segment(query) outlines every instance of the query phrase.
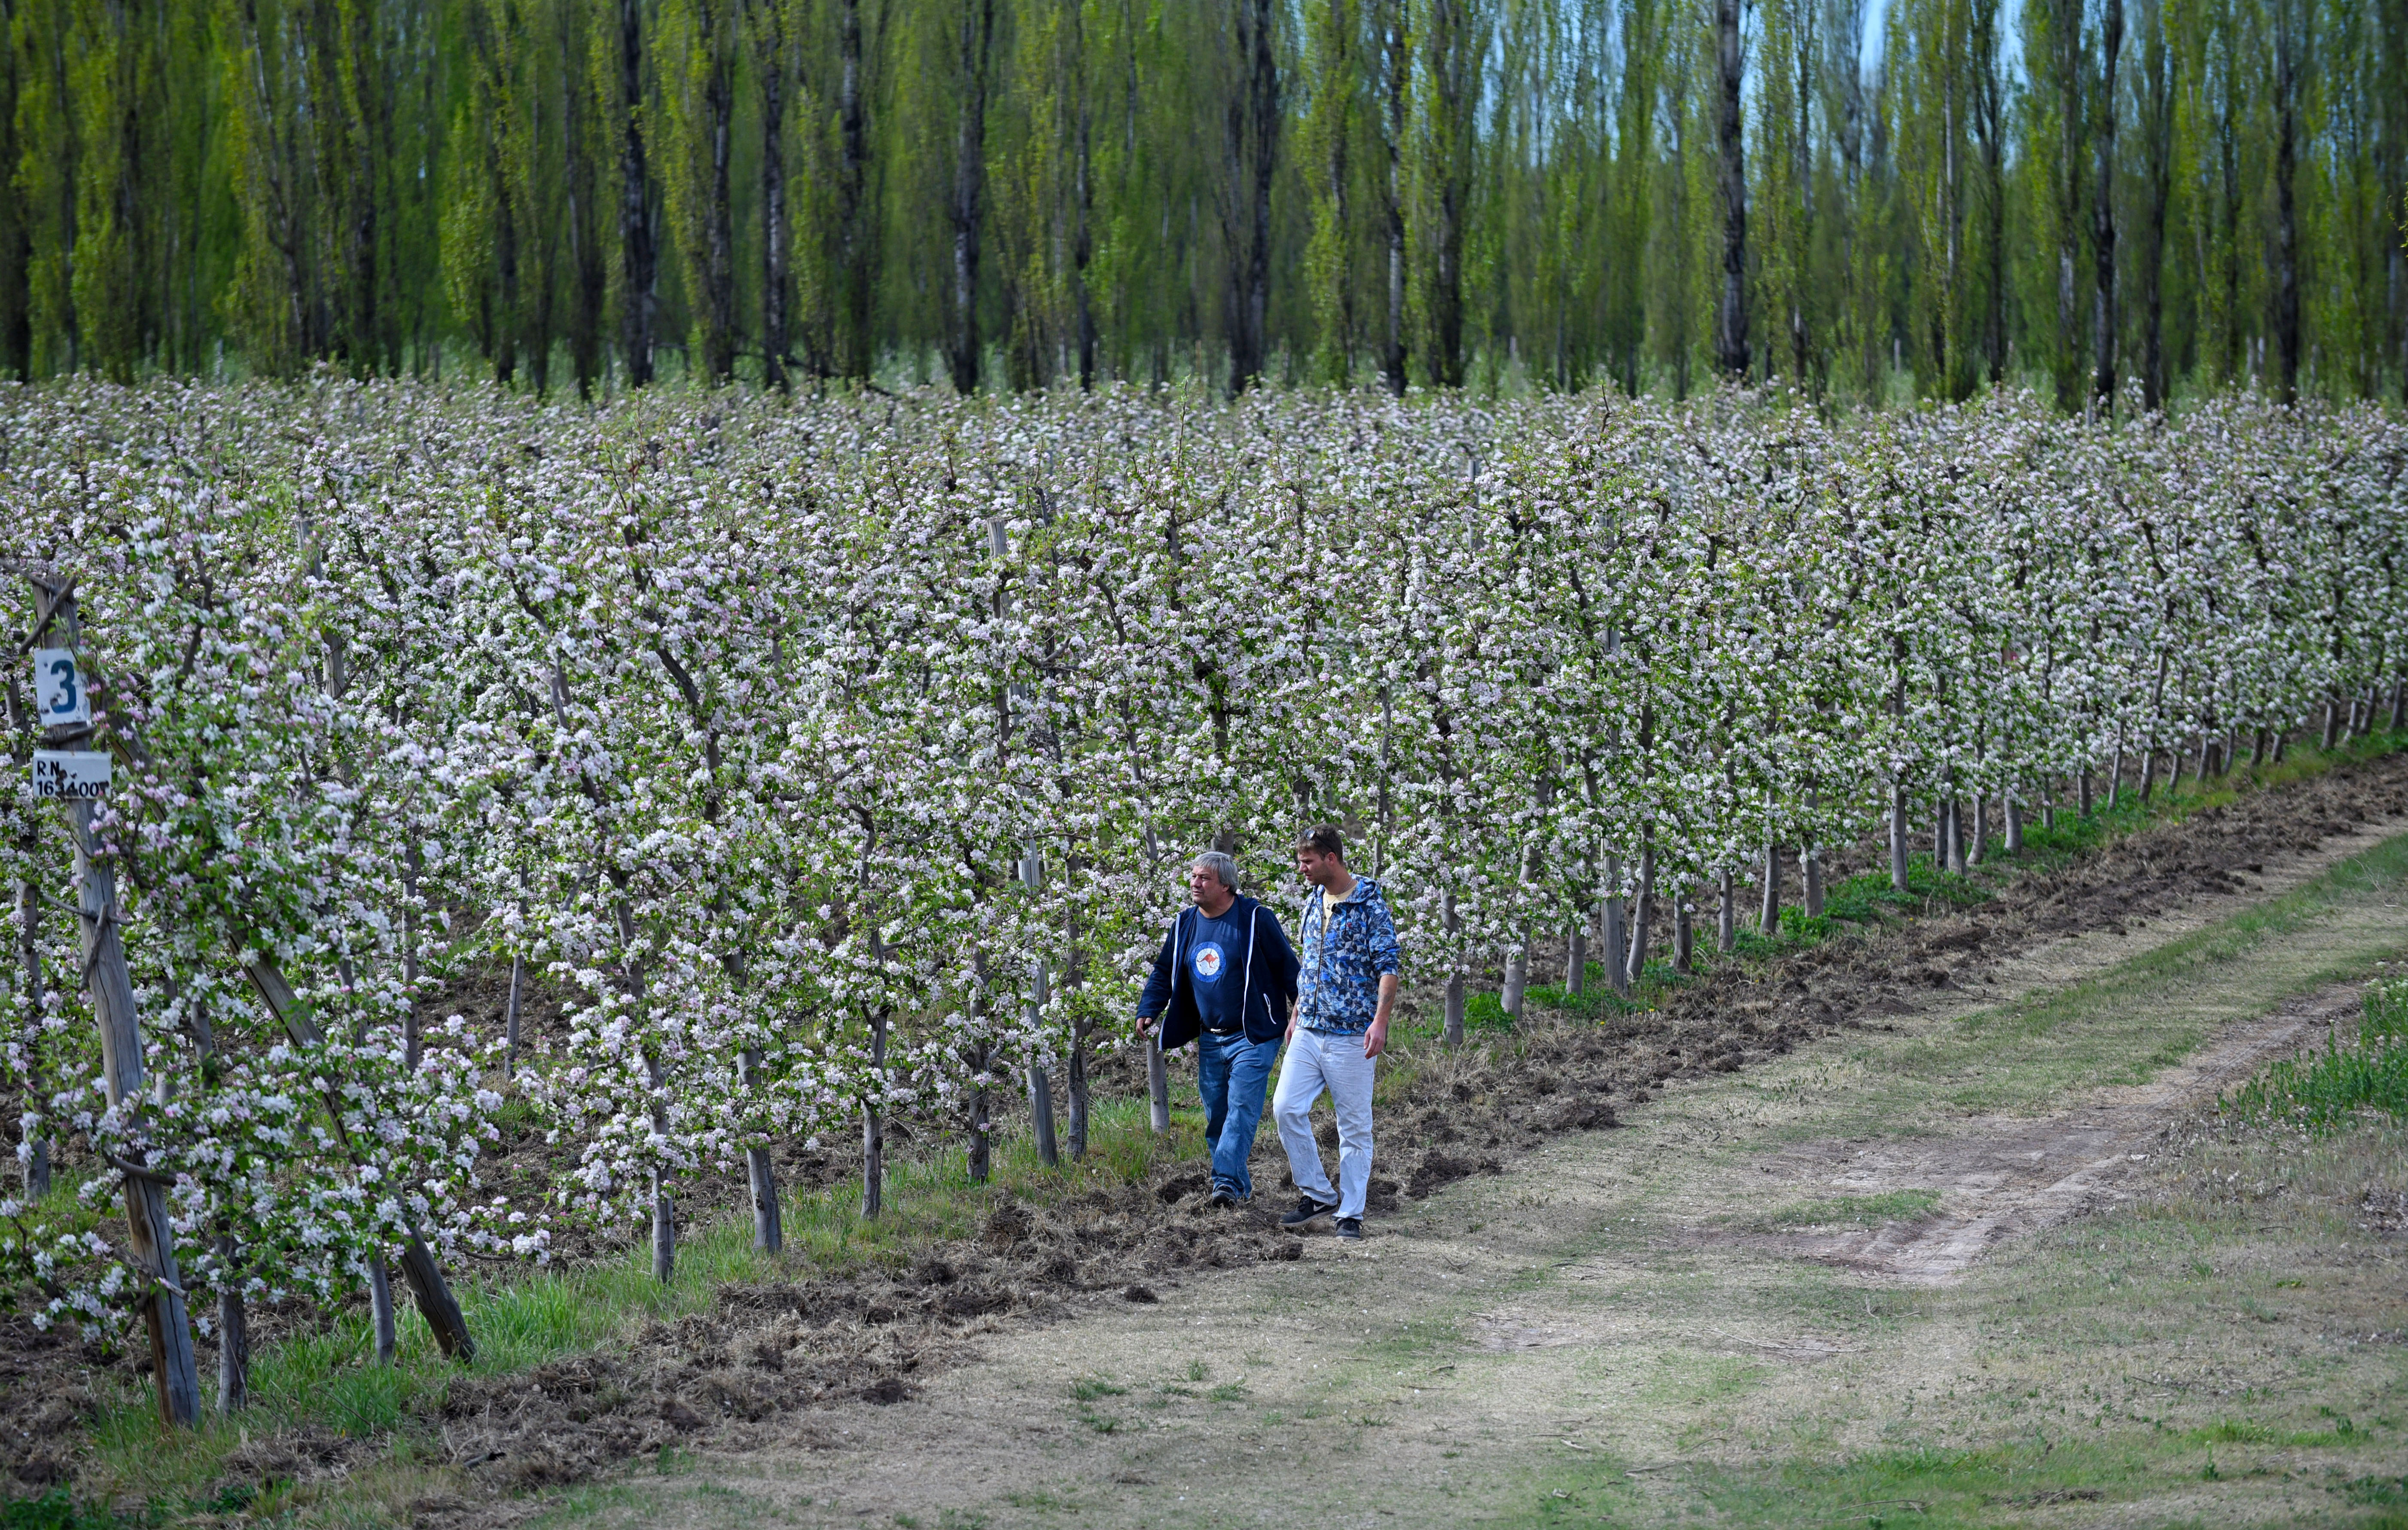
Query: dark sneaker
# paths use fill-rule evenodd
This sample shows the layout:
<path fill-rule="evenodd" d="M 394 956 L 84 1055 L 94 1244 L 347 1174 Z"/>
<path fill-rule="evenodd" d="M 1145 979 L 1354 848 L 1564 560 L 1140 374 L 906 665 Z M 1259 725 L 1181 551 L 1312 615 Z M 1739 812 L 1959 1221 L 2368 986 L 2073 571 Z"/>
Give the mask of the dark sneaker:
<path fill-rule="evenodd" d="M 1302 1196 L 1295 1209 L 1282 1218 L 1282 1226 L 1291 1228 L 1301 1227 L 1332 1214 L 1337 1208 L 1333 1203 L 1323 1203 L 1307 1194 Z"/>
<path fill-rule="evenodd" d="M 1211 1191 L 1208 1200 L 1208 1205 L 1216 1208 L 1234 1208 L 1240 1202 L 1233 1189 L 1226 1185 L 1216 1184 Z"/>
<path fill-rule="evenodd" d="M 1361 1241 L 1363 1237 L 1361 1218 L 1343 1218 L 1337 1221 L 1335 1228 L 1336 1235 L 1340 1240 L 1354 1241 Z"/>

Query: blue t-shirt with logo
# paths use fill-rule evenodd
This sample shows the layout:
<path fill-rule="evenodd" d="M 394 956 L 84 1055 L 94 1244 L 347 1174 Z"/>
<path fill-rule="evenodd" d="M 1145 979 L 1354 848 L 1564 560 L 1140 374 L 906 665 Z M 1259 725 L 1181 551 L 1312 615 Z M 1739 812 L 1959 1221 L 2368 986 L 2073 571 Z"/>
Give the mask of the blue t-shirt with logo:
<path fill-rule="evenodd" d="M 1245 1023 L 1242 1010 L 1249 934 L 1247 923 L 1232 919 L 1214 919 L 1204 916 L 1199 909 L 1197 914 L 1197 928 L 1185 952 L 1187 974 L 1201 1024 L 1209 1031 L 1238 1030 Z"/>

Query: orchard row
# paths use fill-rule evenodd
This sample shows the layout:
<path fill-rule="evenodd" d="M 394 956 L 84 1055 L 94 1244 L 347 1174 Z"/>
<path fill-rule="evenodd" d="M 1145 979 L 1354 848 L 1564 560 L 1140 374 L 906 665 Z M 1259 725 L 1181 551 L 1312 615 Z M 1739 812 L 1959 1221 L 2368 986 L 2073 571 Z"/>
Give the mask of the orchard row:
<path fill-rule="evenodd" d="M 1125 391 L 1078 398 L 648 396 L 597 412 L 454 391 L 330 381 L 301 388 L 18 389 L 6 399 L 0 533 L 16 568 L 64 593 L 115 779 L 83 846 L 116 901 L 94 917 L 68 813 L 19 783 L 0 841 L 19 915 L 0 1009 L 29 1194 L 0 1209 L 0 1276 L 36 1318 L 112 1329 L 141 1313 L 220 1335 L 222 1395 L 238 1402 L 244 1303 L 369 1288 L 388 1329 L 394 1257 L 449 1349 L 469 1343 L 443 1288 L 446 1259 L 544 1256 L 555 1218 L 649 1225 L 658 1271 L 675 1259 L 678 1187 L 705 1175 L 748 1175 L 761 1242 L 779 1240 L 770 1142 L 861 1132 L 874 1210 L 882 1119 L 899 1111 L 957 1126 L 982 1172 L 997 1091 L 1065 1080 L 1071 1151 L 1082 1147 L 1088 1065 L 1131 1040 L 1130 1002 L 1197 850 L 1227 847 L 1281 906 L 1295 829 L 1337 820 L 1389 893 L 1413 983 L 1463 999 L 1499 972 L 1513 1009 L 1539 940 L 1628 975 L 1774 857 L 1803 856 L 1887 829 L 1901 886 L 1910 837 L 1960 862 L 1994 821 L 2012 838 L 2024 808 L 2275 750 L 2288 733 L 2399 726 L 2408 618 L 2408 429 L 2380 411 L 2283 411 L 2243 397 L 2113 426 L 2060 419 L 2027 399 L 1827 420 L 1781 397 L 1729 395 L 1680 408 L 1603 394 L 1503 402 L 1293 394 L 1210 406 Z M 547 1206 L 494 1201 L 476 1167 L 513 1093 L 552 1133 L 559 1188 Z M 91 985 L 104 934 L 122 940 L 140 1036 L 138 1065 L 108 1087 Z M 105 1208 L 148 1185 L 172 1233 L 146 1262 Z M 442 999 L 475 972 L 509 973 L 505 1016 L 471 1028 Z M 521 1044 L 519 1004 L 534 983 L 569 1001 L 565 1040 Z M 55 647 L 67 608 L 12 575 L 20 634 L 50 600 Z M 18 758 L 38 741 L 16 698 Z"/>

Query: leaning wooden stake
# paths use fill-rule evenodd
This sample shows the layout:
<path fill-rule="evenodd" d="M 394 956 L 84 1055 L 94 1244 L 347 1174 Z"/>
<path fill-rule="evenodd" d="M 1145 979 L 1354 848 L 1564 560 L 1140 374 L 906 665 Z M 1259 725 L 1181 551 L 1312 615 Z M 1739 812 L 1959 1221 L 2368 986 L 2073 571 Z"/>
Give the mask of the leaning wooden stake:
<path fill-rule="evenodd" d="M 138 1106 L 143 1096 L 143 1051 L 122 938 L 113 867 L 100 850 L 93 825 L 99 809 L 94 802 L 74 802 L 69 815 L 74 836 L 84 965 L 90 996 L 99 1026 L 107 1094 L 112 1109 Z M 172 1224 L 164 1183 L 154 1177 L 127 1173 L 123 1179 L 134 1263 L 149 1276 L 150 1290 L 143 1301 L 162 1417 L 169 1425 L 192 1425 L 200 1416 L 200 1388 L 185 1295 L 175 1259 Z"/>
<path fill-rule="evenodd" d="M 68 816 L 73 840 L 82 969 L 99 1031 L 106 1092 L 111 1109 L 140 1111 L 144 1095 L 143 1047 L 124 950 L 113 865 L 94 830 L 100 804 L 89 799 L 70 802 Z M 175 1258 L 172 1223 L 164 1181 L 154 1175 L 123 1174 L 131 1254 L 148 1280 L 141 1306 L 150 1339 L 160 1412 L 168 1425 L 192 1425 L 200 1416 L 200 1390 L 187 1305 Z M 70 651 L 80 645 L 72 580 L 54 583 L 35 578 L 40 614 L 22 651 L 38 647 L 47 632 L 57 631 Z M 92 722 L 47 730 L 46 743 L 54 748 L 82 743 L 92 736 Z"/>

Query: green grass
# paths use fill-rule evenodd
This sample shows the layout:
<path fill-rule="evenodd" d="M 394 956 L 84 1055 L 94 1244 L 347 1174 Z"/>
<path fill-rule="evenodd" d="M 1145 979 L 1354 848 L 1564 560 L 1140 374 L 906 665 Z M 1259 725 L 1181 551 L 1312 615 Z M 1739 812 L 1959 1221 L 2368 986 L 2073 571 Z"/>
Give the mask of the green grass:
<path fill-rule="evenodd" d="M 2395 979 L 2371 985 L 2363 995 L 2364 1011 L 2358 1035 L 2345 1046 L 2336 1030 L 2324 1052 L 2303 1060 L 2288 1059 L 2278 1062 L 2219 1106 L 2237 1121 L 2297 1125 L 2317 1136 L 2330 1135 L 2365 1108 L 2408 1118 L 2408 979 Z"/>
<path fill-rule="evenodd" d="M 1746 1225 L 1754 1231 L 1771 1232 L 1820 1226 L 1851 1225 L 1870 1227 L 1918 1218 L 1937 1205 L 1941 1194 L 1931 1190 L 1910 1189 L 1865 1196 L 1840 1196 L 1812 1200 L 1750 1218 Z"/>
<path fill-rule="evenodd" d="M 343 1311 L 322 1333 L 302 1334 L 257 1348 L 251 1369 L 252 1408 L 238 1421 L 209 1413 L 194 1431 L 163 1431 L 148 1385 L 104 1394 L 92 1427 L 97 1481 L 109 1495 L 169 1516 L 205 1511 L 227 1457 L 249 1431 L 311 1426 L 356 1438 L 385 1438 L 387 1472 L 415 1479 L 445 1456 L 422 1422 L 454 1375 L 510 1375 L 557 1358 L 622 1343 L 647 1323 L 708 1310 L 721 1287 L 876 1268 L 900 1269 L 931 1242 L 970 1236 L 1001 1196 L 1047 1205 L 1109 1183 L 1141 1182 L 1161 1162 L 1200 1157 L 1201 1111 L 1176 1110 L 1171 1138 L 1154 1137 L 1142 1097 L 1093 1102 L 1087 1159 L 1047 1170 L 1028 1138 L 999 1137 L 989 1185 L 972 1185 L 960 1150 L 888 1160 L 883 1215 L 863 1218 L 856 1183 L 787 1194 L 783 1206 L 786 1251 L 776 1258 L 754 1251 L 748 1212 L 698 1220 L 682 1237 L 672 1280 L 653 1280 L 648 1248 L 639 1241 L 600 1263 L 544 1271 L 459 1272 L 454 1288 L 480 1350 L 466 1368 L 445 1361 L 411 1304 L 399 1304 L 396 1363 L 379 1366 L 366 1309 Z M 59 1530 L 116 1523 L 103 1520 L 56 1522 Z M 394 1517 L 366 1511 L 359 1523 L 382 1523 Z M 25 1522 L 52 1530 L 52 1519 Z"/>
<path fill-rule="evenodd" d="M 2100 799 L 2086 817 L 2071 806 L 2057 809 L 2050 825 L 2035 807 L 2025 827 L 2023 849 L 2012 857 L 2003 851 L 2003 834 L 1994 826 L 1989 853 L 1961 875 L 1950 873 L 1927 851 L 1910 854 L 1906 890 L 1893 889 L 1886 866 L 1850 876 L 1826 888 L 1823 914 L 1811 916 L 1796 904 L 1782 908 L 1777 934 L 1764 935 L 1745 898 L 1728 955 L 1708 951 L 1712 929 L 1703 930 L 1697 962 L 1702 970 L 1728 961 L 1755 968 L 1828 940 L 1907 919 L 1978 908 L 2013 879 L 2029 872 L 2050 870 L 2153 824 L 2175 822 L 2256 792 L 2312 778 L 2339 765 L 2378 758 L 2408 747 L 2408 734 L 2383 730 L 2345 742 L 2328 753 L 2302 743 L 2277 765 L 2244 766 L 2203 782 L 2187 778 L 2157 785 L 2146 806 L 2140 802 L 2136 784 L 2128 781 L 2114 802 Z M 1664 962 L 1652 962 L 1627 999 L 1612 993 L 1601 964 L 1589 963 L 1584 994 L 1569 995 L 1560 984 L 1533 985 L 1527 992 L 1530 1001 L 1562 1012 L 1596 1020 L 1652 1008 L 1668 989 L 1695 979 Z M 1466 999 L 1466 1029 L 1510 1029 L 1510 1022 L 1494 994 L 1474 994 Z"/>

